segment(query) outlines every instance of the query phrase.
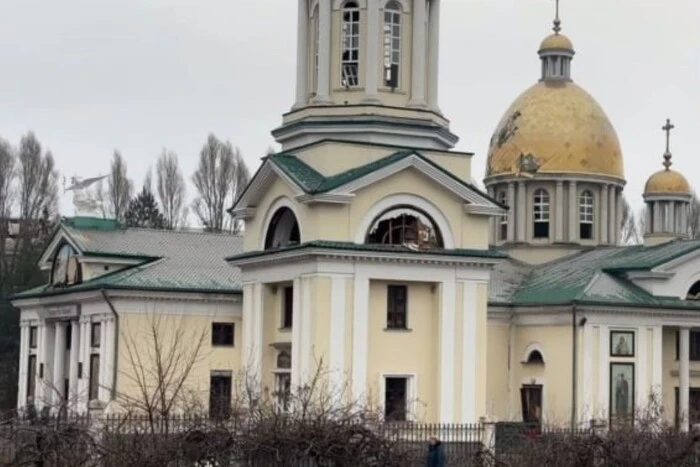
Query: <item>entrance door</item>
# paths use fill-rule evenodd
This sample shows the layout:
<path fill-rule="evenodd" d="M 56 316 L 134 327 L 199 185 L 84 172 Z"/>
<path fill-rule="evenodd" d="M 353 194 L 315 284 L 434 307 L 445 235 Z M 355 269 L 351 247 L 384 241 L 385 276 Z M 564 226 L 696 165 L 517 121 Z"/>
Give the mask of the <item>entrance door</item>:
<path fill-rule="evenodd" d="M 527 423 L 534 423 L 539 424 L 541 423 L 542 409 L 542 401 L 543 385 L 523 385 L 521 388 L 521 404 L 523 421 Z"/>

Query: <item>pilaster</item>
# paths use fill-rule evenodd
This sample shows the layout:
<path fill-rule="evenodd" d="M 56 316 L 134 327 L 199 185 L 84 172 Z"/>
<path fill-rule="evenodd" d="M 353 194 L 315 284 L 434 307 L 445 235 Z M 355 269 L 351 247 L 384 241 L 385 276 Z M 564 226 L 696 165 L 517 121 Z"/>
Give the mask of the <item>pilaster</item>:
<path fill-rule="evenodd" d="M 564 238 L 564 207 L 565 203 L 564 196 L 563 181 L 559 180 L 556 183 L 556 188 L 555 201 L 556 205 L 555 210 L 556 215 L 555 242 L 563 242 Z"/>
<path fill-rule="evenodd" d="M 516 218 L 517 220 L 517 242 L 526 242 L 526 221 L 528 218 L 526 192 L 526 186 L 524 181 L 518 181 L 518 185 L 517 202 L 518 210 Z"/>
<path fill-rule="evenodd" d="M 331 36 L 331 0 L 319 1 L 319 39 L 318 44 L 319 50 L 318 63 L 318 79 L 315 99 L 312 101 L 316 104 L 331 104 L 330 98 Z"/>
<path fill-rule="evenodd" d="M 439 346 L 440 364 L 440 389 L 439 418 L 440 423 L 455 423 L 454 405 L 455 387 L 455 353 L 456 344 L 455 340 L 456 336 L 455 326 L 456 320 L 455 311 L 456 287 L 454 279 L 441 282 L 440 331 L 440 342 Z"/>
<path fill-rule="evenodd" d="M 478 306 L 477 281 L 463 281 L 463 288 L 463 351 L 461 356 L 462 368 L 462 391 L 461 395 L 462 403 L 462 418 L 461 423 L 476 423 L 481 415 L 477 413 L 477 384 L 484 384 L 479 379 L 477 372 L 477 361 L 479 354 L 477 335 L 478 318 L 477 320 Z"/>
<path fill-rule="evenodd" d="M 507 240 L 511 243 L 515 241 L 515 218 L 516 220 L 515 211 L 515 182 L 508 182 L 507 200 L 509 209 L 507 215 L 508 220 L 507 229 Z"/>
<path fill-rule="evenodd" d="M 428 56 L 429 62 L 428 71 L 429 69 L 428 84 L 428 103 L 431 109 L 440 113 L 438 96 L 439 84 L 439 46 L 440 24 L 440 6 L 441 0 L 431 0 L 429 10 L 429 21 L 428 26 L 429 32 L 428 36 L 429 46 L 429 52 Z"/>
<path fill-rule="evenodd" d="M 18 409 L 24 407 L 27 401 L 28 362 L 29 356 L 29 341 L 30 327 L 29 323 L 25 321 L 20 321 L 20 351 L 19 360 L 18 383 L 18 388 L 17 405 Z"/>
<path fill-rule="evenodd" d="M 689 432 L 689 381 L 690 383 L 689 373 L 690 369 L 689 364 L 689 328 L 681 328 L 679 332 L 679 410 L 678 414 L 680 423 L 680 430 L 683 432 Z"/>
<path fill-rule="evenodd" d="M 609 210 L 608 193 L 609 193 L 607 185 L 602 185 L 600 192 L 600 226 L 599 230 L 600 236 L 600 243 L 604 244 L 608 244 L 608 232 L 609 228 L 608 221 L 608 208 Z"/>
<path fill-rule="evenodd" d="M 616 187 L 612 184 L 608 186 L 608 196 L 609 206 L 608 211 L 609 215 L 608 232 L 608 240 L 611 245 L 615 245 L 618 243 L 616 234 L 617 230 L 617 224 L 620 222 L 617 216 Z"/>
<path fill-rule="evenodd" d="M 425 97 L 426 85 L 425 81 L 426 69 L 426 0 L 414 0 L 413 5 L 413 42 L 412 47 L 413 51 L 412 58 L 412 75 L 411 79 L 412 85 L 411 99 L 409 103 L 409 107 L 415 107 L 422 108 L 426 107 L 426 101 Z"/>
<path fill-rule="evenodd" d="M 377 104 L 381 102 L 378 96 L 378 83 L 379 43 L 380 26 L 379 25 L 379 0 L 367 0 L 367 20 L 366 49 L 365 72 L 365 96 L 363 100 L 364 103 Z"/>
<path fill-rule="evenodd" d="M 80 351 L 81 338 L 80 331 L 80 323 L 77 321 L 71 321 L 70 325 L 71 327 L 71 344 L 69 360 L 69 404 L 76 404 L 78 393 L 78 370 Z"/>
<path fill-rule="evenodd" d="M 573 243 L 578 241 L 578 226 L 579 218 L 577 182 L 572 180 L 568 185 L 568 202 L 569 200 L 568 209 L 568 241 Z"/>
<path fill-rule="evenodd" d="M 65 384 L 65 360 L 67 341 L 66 343 L 67 333 L 67 323 L 58 321 L 55 325 L 55 333 L 53 357 L 52 401 L 54 406 L 61 404 L 64 396 Z"/>
<path fill-rule="evenodd" d="M 108 358 L 106 340 L 107 342 L 107 326 L 106 319 L 102 318 L 100 322 L 100 344 L 99 353 L 100 357 L 99 372 L 99 380 L 98 399 L 101 401 L 108 401 L 107 378 L 107 362 Z"/>
<path fill-rule="evenodd" d="M 297 39 L 297 65 L 296 88 L 296 100 L 293 109 L 300 108 L 306 105 L 308 98 L 308 76 L 309 62 L 308 58 L 309 44 L 309 19 L 308 0 L 298 0 L 298 16 Z"/>

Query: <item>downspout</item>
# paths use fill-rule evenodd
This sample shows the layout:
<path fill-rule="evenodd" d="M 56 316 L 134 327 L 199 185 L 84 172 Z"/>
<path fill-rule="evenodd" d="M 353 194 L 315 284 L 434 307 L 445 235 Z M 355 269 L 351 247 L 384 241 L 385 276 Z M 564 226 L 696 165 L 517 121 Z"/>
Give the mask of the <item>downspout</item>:
<path fill-rule="evenodd" d="M 578 354 L 577 349 L 578 345 L 577 332 L 577 311 L 576 304 L 575 301 L 572 305 L 572 378 L 571 399 L 572 403 L 571 414 L 571 430 L 575 430 L 576 426 L 577 410 L 577 386 L 578 380 L 577 375 L 578 371 L 577 358 Z"/>
<path fill-rule="evenodd" d="M 119 325 L 119 316 L 111 300 L 108 296 L 104 288 L 100 289 L 101 294 L 111 311 L 113 315 L 115 320 L 113 345 L 114 345 L 113 351 L 114 353 L 114 369 L 112 379 L 112 386 L 110 396 L 110 400 L 114 400 L 116 391 L 118 360 L 118 347 Z"/>

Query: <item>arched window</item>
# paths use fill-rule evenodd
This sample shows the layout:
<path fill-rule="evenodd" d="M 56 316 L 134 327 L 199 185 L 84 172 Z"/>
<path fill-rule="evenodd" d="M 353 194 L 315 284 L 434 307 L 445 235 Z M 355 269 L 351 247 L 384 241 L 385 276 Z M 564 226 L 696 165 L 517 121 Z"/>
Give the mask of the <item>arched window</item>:
<path fill-rule="evenodd" d="M 374 220 L 366 236 L 366 243 L 373 244 L 403 245 L 411 247 L 424 248 L 443 248 L 443 242 L 441 234 L 435 223 L 429 216 L 414 208 L 406 206 L 407 207 L 395 207 L 383 213 Z"/>
<path fill-rule="evenodd" d="M 507 239 L 508 223 L 508 214 L 499 217 L 499 230 L 498 228 L 499 236 L 499 240 L 503 241 Z M 507 205 L 507 195 L 505 191 L 500 191 L 497 198 L 498 202 L 504 205 Z"/>
<path fill-rule="evenodd" d="M 276 364 L 278 370 L 287 370 L 291 369 L 291 356 L 289 352 L 284 350 L 279 352 L 277 357 Z"/>
<path fill-rule="evenodd" d="M 77 260 L 76 252 L 70 245 L 65 244 L 57 251 L 53 261 L 51 276 L 51 284 L 61 286 L 73 285 L 81 282 L 81 270 L 80 265 Z"/>
<path fill-rule="evenodd" d="M 393 89 L 399 87 L 400 68 L 401 60 L 401 6 L 396 0 L 390 0 L 385 7 L 384 20 L 384 85 Z"/>
<path fill-rule="evenodd" d="M 534 222 L 534 238 L 549 238 L 550 208 L 550 201 L 548 192 L 543 189 L 537 189 L 534 194 L 533 204 Z"/>
<path fill-rule="evenodd" d="M 355 87 L 359 85 L 359 62 L 360 12 L 358 3 L 355 1 L 348 1 L 343 5 L 342 18 L 342 40 L 341 75 L 341 85 L 345 87 Z"/>
<path fill-rule="evenodd" d="M 579 239 L 593 239 L 593 234 L 594 204 L 593 195 L 590 190 L 585 190 L 580 194 L 579 201 Z"/>
<path fill-rule="evenodd" d="M 526 363 L 531 364 L 544 364 L 544 360 L 542 354 L 539 350 L 534 350 L 529 353 Z"/>
<path fill-rule="evenodd" d="M 700 301 L 700 281 L 698 281 L 692 286 L 688 292 L 686 299 L 689 300 L 696 300 Z"/>
<path fill-rule="evenodd" d="M 295 215 L 288 207 L 281 207 L 274 214 L 266 232 L 265 243 L 265 250 L 269 249 L 283 247 L 300 243 L 300 232 L 298 223 Z"/>

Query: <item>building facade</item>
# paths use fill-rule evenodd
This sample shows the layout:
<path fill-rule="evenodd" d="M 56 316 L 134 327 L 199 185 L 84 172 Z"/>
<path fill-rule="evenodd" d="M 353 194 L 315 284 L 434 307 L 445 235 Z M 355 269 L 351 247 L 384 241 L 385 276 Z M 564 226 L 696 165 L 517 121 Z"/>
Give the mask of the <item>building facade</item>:
<path fill-rule="evenodd" d="M 282 151 L 268 156 L 230 212 L 247 223 L 243 237 L 125 229 L 110 221 L 80 218 L 65 220 L 40 261 L 50 273 L 50 284 L 14 297 L 14 304 L 22 310 L 19 407 L 31 402 L 49 407 L 69 398 L 77 411 L 136 399 L 144 384 L 138 376 L 153 341 L 203 343 L 205 356 L 186 377 L 187 387 L 214 413 L 231 405 L 241 370 L 278 395 L 285 410 L 285 397 L 323 371 L 329 392 L 379 408 L 387 419 L 470 424 L 483 418 L 585 426 L 593 420 L 629 423 L 654 400 L 664 406 L 666 420 L 687 430 L 700 402 L 700 301 L 700 242 L 686 239 L 691 188 L 683 176 L 670 168 L 670 121 L 665 126 L 664 169 L 650 177 L 643 196 L 648 207 L 644 245 L 620 245 L 625 181 L 621 144 L 603 108 L 572 78 L 573 42 L 562 34 L 559 18 L 539 48 L 541 78 L 508 108 L 491 138 L 483 191 L 476 186 L 471 169 L 472 154 L 452 150 L 457 140 L 438 104 L 440 0 L 299 0 L 296 100 L 273 133 Z"/>

